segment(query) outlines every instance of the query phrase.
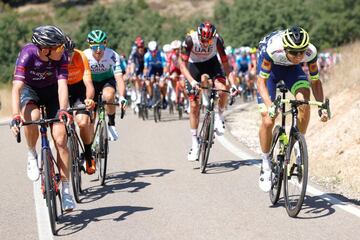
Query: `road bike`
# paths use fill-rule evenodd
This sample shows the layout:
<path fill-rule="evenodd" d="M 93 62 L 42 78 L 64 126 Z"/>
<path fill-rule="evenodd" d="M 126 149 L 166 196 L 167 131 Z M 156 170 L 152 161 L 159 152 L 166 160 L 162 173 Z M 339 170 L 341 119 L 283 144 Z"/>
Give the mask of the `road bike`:
<path fill-rule="evenodd" d="M 301 210 L 305 195 L 307 186 L 308 174 L 308 156 L 307 145 L 304 137 L 300 132 L 297 126 L 298 107 L 302 105 L 311 105 L 326 109 L 330 119 L 331 116 L 329 104 L 329 99 L 326 99 L 324 103 L 316 101 L 285 99 L 287 90 L 284 84 L 278 84 L 277 86 L 282 94 L 278 96 L 274 102 L 275 110 L 280 110 L 281 116 L 281 125 L 277 125 L 273 130 L 272 141 L 269 155 L 271 160 L 271 189 L 269 192 L 270 200 L 274 205 L 278 202 L 281 190 L 282 184 L 284 185 L 284 193 L 285 205 L 287 212 L 290 217 L 296 217 Z M 291 114 L 292 121 L 289 133 L 286 133 L 286 116 Z M 290 110 L 285 111 L 286 104 L 290 104 Z"/>
<path fill-rule="evenodd" d="M 114 102 L 116 103 L 107 102 L 102 99 L 102 93 L 100 92 L 96 105 L 97 111 L 96 109 L 97 115 L 97 120 L 94 137 L 92 147 L 95 160 L 97 166 L 98 176 L 101 185 L 104 185 L 106 176 L 107 164 L 107 160 L 109 151 L 108 140 L 109 142 L 108 135 L 108 126 L 105 115 L 106 115 L 105 106 L 108 105 L 118 106 L 122 104 Z M 124 116 L 125 112 L 121 106 L 121 120 Z"/>
<path fill-rule="evenodd" d="M 200 164 L 200 169 L 201 173 L 205 173 L 211 148 L 214 143 L 214 130 L 215 112 L 214 107 L 216 102 L 218 98 L 218 92 L 231 93 L 227 90 L 215 89 L 214 81 L 210 81 L 212 82 L 212 88 L 205 87 L 201 87 L 201 89 L 207 89 L 210 91 L 208 95 L 208 104 L 202 124 L 199 134 L 199 153 L 198 157 Z"/>

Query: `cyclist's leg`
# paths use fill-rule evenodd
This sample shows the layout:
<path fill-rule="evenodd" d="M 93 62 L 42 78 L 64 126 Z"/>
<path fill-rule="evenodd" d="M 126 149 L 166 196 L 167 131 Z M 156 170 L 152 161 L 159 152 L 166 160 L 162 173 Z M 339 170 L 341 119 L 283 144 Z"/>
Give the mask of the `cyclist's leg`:
<path fill-rule="evenodd" d="M 103 100 L 110 103 L 114 103 L 115 99 L 116 87 L 116 82 L 114 78 L 110 78 L 112 79 L 108 79 L 107 81 L 104 85 L 102 90 L 102 94 Z M 113 126 L 115 125 L 115 118 L 116 106 L 110 105 L 106 105 L 105 108 L 107 114 L 109 119 L 108 125 Z"/>
<path fill-rule="evenodd" d="M 291 92 L 297 100 L 310 100 L 310 85 L 305 74 L 300 65 L 290 66 L 288 72 L 284 78 L 285 85 Z M 298 127 L 301 133 L 305 135 L 310 118 L 310 105 L 302 105 L 297 109 L 299 110 L 298 119 Z"/>
<path fill-rule="evenodd" d="M 23 89 L 22 89 L 20 102 L 22 115 L 23 116 L 25 121 L 39 120 L 40 116 L 40 112 L 38 108 L 38 104 L 39 98 L 37 92 L 29 86 L 25 85 Z M 29 150 L 31 150 L 35 151 L 36 143 L 39 136 L 39 133 L 38 126 L 34 125 L 28 125 L 30 126 L 25 126 L 24 129 L 25 136 Z"/>

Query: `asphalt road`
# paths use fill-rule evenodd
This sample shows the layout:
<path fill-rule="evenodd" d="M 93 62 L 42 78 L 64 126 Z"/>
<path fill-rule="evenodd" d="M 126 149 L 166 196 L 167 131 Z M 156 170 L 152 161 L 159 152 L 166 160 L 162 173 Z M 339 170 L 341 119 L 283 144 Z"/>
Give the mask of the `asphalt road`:
<path fill-rule="evenodd" d="M 59 236 L 55 239 L 167 239 L 262 239 L 357 239 L 360 234 L 360 218 L 335 206 L 319 197 L 308 194 L 302 210 L 296 219 L 288 217 L 281 198 L 278 205 L 272 206 L 267 194 L 260 191 L 258 187 L 258 179 L 259 169 L 254 165 L 261 161 L 253 158 L 242 159 L 228 150 L 216 140 L 210 156 L 210 165 L 206 174 L 200 174 L 198 162 L 187 162 L 186 155 L 191 144 L 188 119 L 178 121 L 177 117 L 164 114 L 163 122 L 155 124 L 154 120 L 141 121 L 130 112 L 123 120 L 116 120 L 120 138 L 117 142 L 111 142 L 108 166 L 108 176 L 105 187 L 100 186 L 95 176 L 85 176 L 83 180 L 84 193 L 82 197 L 82 203 L 77 205 L 76 210 L 61 217 L 57 227 Z M 17 144 L 7 126 L 0 126 L 0 158 L 2 171 L 0 189 L 0 239 L 49 239 L 47 225 L 47 216 L 44 200 L 39 199 L 40 192 L 37 185 L 29 181 L 26 176 L 26 143 Z M 228 141 L 237 146 L 239 151 L 248 151 L 228 137 Z"/>

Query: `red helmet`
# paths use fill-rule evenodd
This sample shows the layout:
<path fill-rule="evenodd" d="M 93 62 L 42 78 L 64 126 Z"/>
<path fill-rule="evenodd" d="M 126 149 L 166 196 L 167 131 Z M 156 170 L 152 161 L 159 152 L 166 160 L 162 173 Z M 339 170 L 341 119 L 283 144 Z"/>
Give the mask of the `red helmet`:
<path fill-rule="evenodd" d="M 215 26 L 211 23 L 206 21 L 200 24 L 197 30 L 198 36 L 201 42 L 202 41 L 208 41 L 212 39 L 216 34 L 216 30 Z"/>
<path fill-rule="evenodd" d="M 142 36 L 138 36 L 135 40 L 134 42 L 137 47 L 144 47 L 144 42 L 142 38 L 140 37 Z"/>

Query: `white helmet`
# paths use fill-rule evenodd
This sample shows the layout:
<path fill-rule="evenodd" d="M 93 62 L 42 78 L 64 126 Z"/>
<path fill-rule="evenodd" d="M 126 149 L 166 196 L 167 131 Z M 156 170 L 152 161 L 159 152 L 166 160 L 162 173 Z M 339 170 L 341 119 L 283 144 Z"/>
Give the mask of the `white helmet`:
<path fill-rule="evenodd" d="M 148 44 L 148 49 L 151 51 L 155 51 L 157 48 L 157 42 L 155 41 L 150 41 Z"/>
<path fill-rule="evenodd" d="M 171 47 L 173 50 L 176 49 L 180 49 L 181 45 L 181 41 L 179 40 L 175 40 L 171 42 Z"/>
<path fill-rule="evenodd" d="M 171 51 L 171 45 L 169 44 L 165 44 L 163 47 L 163 51 L 166 53 Z"/>

